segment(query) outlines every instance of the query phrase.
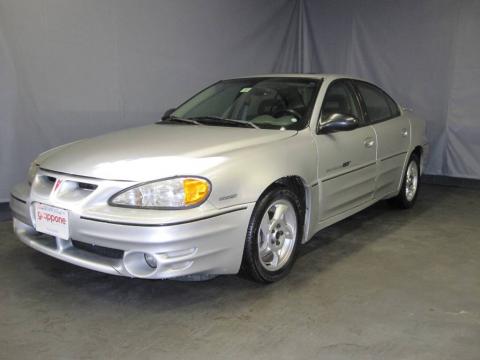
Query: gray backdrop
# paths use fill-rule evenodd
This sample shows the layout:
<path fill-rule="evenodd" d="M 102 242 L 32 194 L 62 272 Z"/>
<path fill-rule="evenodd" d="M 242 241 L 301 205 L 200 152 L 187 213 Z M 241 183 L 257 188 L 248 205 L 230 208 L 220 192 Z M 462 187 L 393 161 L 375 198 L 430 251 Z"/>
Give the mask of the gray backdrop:
<path fill-rule="evenodd" d="M 306 42 L 303 70 L 346 73 L 362 77 L 380 84 L 398 101 L 406 107 L 411 108 L 428 121 L 428 135 L 431 146 L 431 152 L 426 171 L 430 174 L 439 174 L 480 179 L 480 65 L 480 0 L 364 0 L 360 1 L 344 0 L 316 1 L 312 0 L 305 3 L 306 19 L 303 23 Z"/>
<path fill-rule="evenodd" d="M 59 144 L 121 128 L 153 122 L 168 108 L 176 105 L 195 91 L 220 78 L 258 73 L 306 71 L 346 73 L 363 77 L 384 86 L 399 102 L 413 108 L 428 121 L 428 129 L 433 151 L 427 169 L 428 173 L 480 178 L 480 128 L 476 106 L 480 93 L 480 24 L 480 1 L 431 0 L 427 1 L 279 0 L 180 0 L 175 1 L 145 0 L 0 0 L 0 201 L 7 200 L 10 186 L 23 178 L 29 163 L 39 152 Z"/>
<path fill-rule="evenodd" d="M 0 201 L 7 201 L 10 186 L 24 177 L 29 163 L 38 153 L 56 145 L 122 128 L 156 121 L 167 108 L 175 106 L 198 90 L 223 77 L 278 71 L 292 71 L 298 62 L 294 29 L 298 28 L 297 3 L 293 1 L 219 0 L 198 1 L 114 0 L 0 0 Z"/>

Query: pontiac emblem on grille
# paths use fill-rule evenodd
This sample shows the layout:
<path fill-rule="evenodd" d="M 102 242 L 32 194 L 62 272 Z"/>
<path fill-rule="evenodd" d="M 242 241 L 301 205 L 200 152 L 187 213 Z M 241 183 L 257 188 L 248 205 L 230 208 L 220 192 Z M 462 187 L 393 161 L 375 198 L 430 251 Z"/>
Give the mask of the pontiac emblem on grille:
<path fill-rule="evenodd" d="M 56 193 L 60 187 L 63 181 L 64 180 L 59 179 L 58 178 L 55 182 L 52 193 Z"/>

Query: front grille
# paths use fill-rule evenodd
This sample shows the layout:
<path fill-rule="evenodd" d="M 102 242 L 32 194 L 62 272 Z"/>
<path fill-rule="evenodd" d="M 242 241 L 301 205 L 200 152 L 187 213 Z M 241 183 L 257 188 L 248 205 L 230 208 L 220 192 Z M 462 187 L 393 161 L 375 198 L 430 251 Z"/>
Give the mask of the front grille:
<path fill-rule="evenodd" d="M 33 187 L 32 188 L 33 192 L 43 196 L 49 196 L 53 191 L 58 199 L 69 202 L 76 202 L 89 196 L 98 189 L 98 185 L 92 180 L 79 181 L 80 178 L 71 179 L 66 176 L 59 177 L 46 173 L 37 175 L 37 181 L 33 183 Z"/>
<path fill-rule="evenodd" d="M 123 258 L 124 252 L 123 250 L 116 249 L 90 244 L 75 240 L 72 240 L 72 242 L 73 246 L 79 249 L 92 253 L 102 256 L 111 258 L 115 259 L 119 259 Z"/>
<path fill-rule="evenodd" d="M 99 186 L 97 185 L 89 183 L 79 182 L 78 183 L 78 187 L 81 189 L 92 191 L 96 189 Z"/>

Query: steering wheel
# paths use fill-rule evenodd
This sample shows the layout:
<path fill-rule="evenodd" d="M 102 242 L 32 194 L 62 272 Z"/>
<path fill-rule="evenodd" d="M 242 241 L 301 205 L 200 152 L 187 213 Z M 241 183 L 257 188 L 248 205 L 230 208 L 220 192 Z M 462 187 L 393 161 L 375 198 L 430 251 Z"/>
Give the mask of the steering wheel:
<path fill-rule="evenodd" d="M 281 117 L 282 116 L 291 115 L 300 120 L 302 119 L 302 115 L 297 111 L 293 109 L 282 109 L 277 111 L 272 114 L 275 118 Z"/>

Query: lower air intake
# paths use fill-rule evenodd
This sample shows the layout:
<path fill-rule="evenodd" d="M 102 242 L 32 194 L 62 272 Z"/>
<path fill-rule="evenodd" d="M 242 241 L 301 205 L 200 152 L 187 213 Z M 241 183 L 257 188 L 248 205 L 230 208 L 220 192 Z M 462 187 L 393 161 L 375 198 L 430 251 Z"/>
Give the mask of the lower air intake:
<path fill-rule="evenodd" d="M 95 245 L 90 244 L 82 242 L 76 240 L 72 240 L 72 242 L 73 246 L 79 249 L 92 253 L 102 256 L 111 258 L 115 259 L 119 259 L 123 258 L 124 252 L 123 250 L 109 248 L 101 246 Z"/>

